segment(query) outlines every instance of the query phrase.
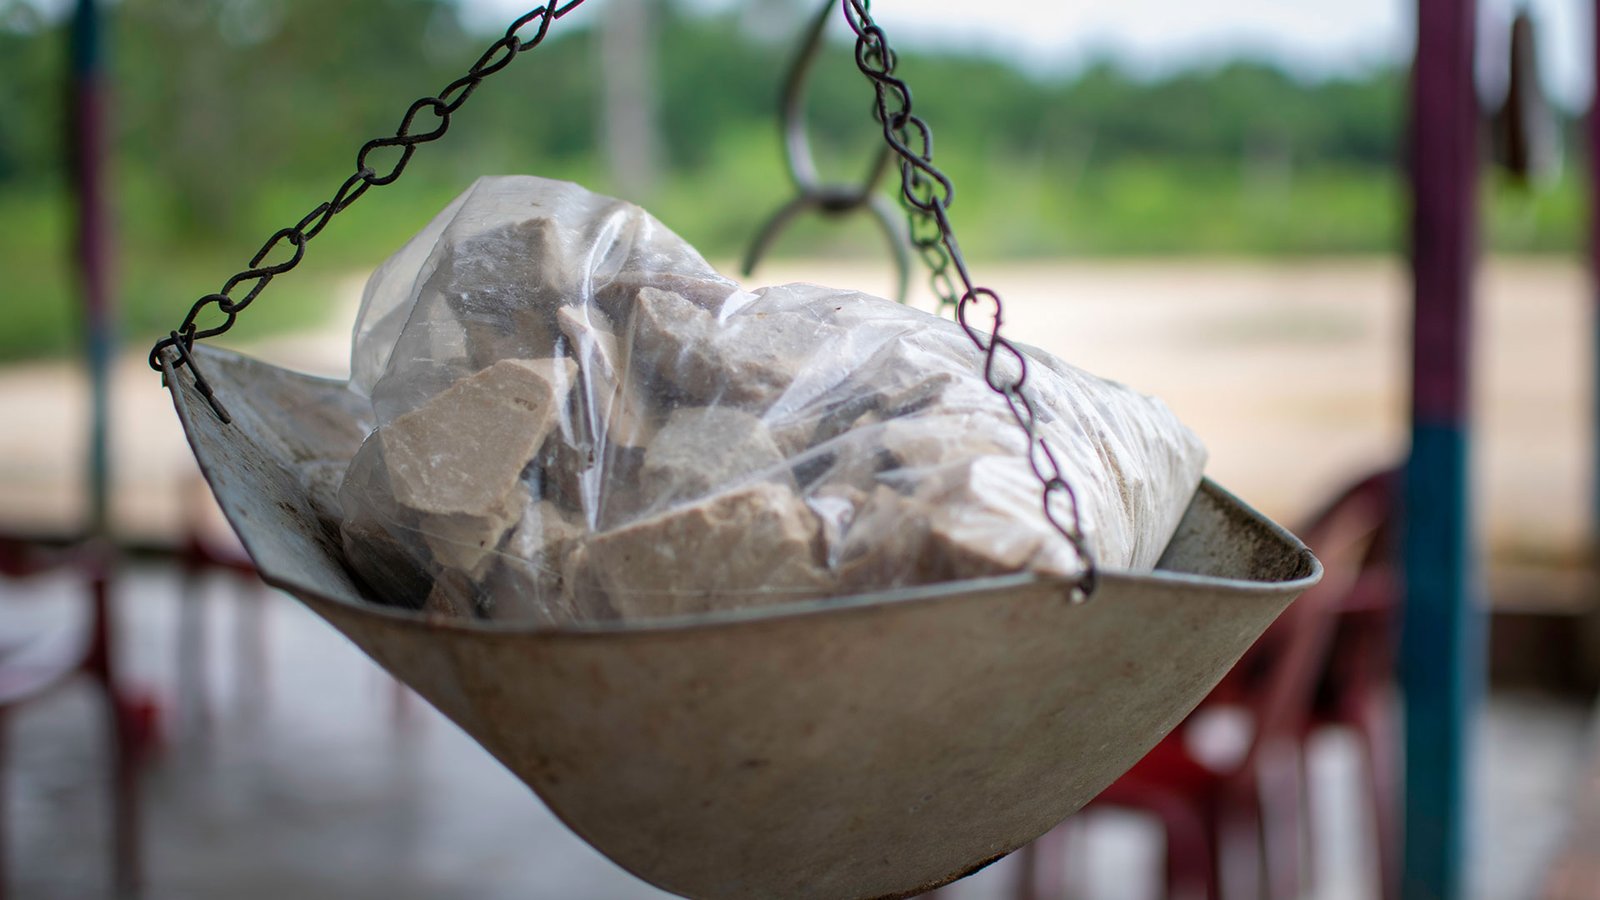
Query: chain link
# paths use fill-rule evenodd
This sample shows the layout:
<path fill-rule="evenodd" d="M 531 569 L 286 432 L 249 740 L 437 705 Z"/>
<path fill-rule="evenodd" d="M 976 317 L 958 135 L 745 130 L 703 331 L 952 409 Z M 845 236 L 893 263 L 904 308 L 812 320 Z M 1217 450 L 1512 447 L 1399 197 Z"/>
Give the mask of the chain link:
<path fill-rule="evenodd" d="M 256 300 L 273 279 L 296 268 L 304 258 L 306 247 L 334 218 L 361 198 L 369 189 L 391 184 L 402 175 L 419 145 L 438 140 L 446 134 L 453 116 L 486 78 L 505 68 L 521 53 L 542 44 L 553 22 L 582 4 L 585 0 L 568 0 L 564 3 L 550 2 L 521 16 L 475 61 L 466 74 L 448 84 L 437 96 L 421 98 L 410 105 L 393 135 L 369 140 L 357 153 L 355 171 L 340 186 L 331 199 L 318 205 L 292 226 L 277 230 L 251 259 L 246 269 L 231 277 L 218 292 L 206 295 L 194 303 L 178 328 L 156 343 L 148 356 L 151 368 L 161 370 L 163 353 L 173 351 L 173 369 L 188 366 L 198 388 L 224 423 L 230 418 L 214 396 L 190 353 L 194 342 L 222 334 L 234 327 L 238 314 Z M 202 326 L 199 319 L 212 307 L 217 308 L 209 324 Z M 285 257 L 276 262 L 266 262 L 276 255 Z"/>
<path fill-rule="evenodd" d="M 1028 360 L 1016 345 L 1002 335 L 1003 305 L 997 292 L 974 284 L 947 213 L 954 200 L 954 184 L 933 162 L 933 134 L 926 122 L 912 112 L 912 97 L 907 83 L 895 75 L 896 58 L 884 31 L 870 15 L 870 0 L 841 0 L 844 14 L 856 36 L 855 55 L 858 68 L 872 82 L 876 95 L 876 114 L 886 142 L 901 163 L 901 198 L 908 211 L 911 242 L 930 270 L 930 281 L 942 313 L 951 312 L 985 359 L 983 375 L 990 388 L 1004 398 L 1014 419 L 1027 435 L 1029 464 L 1042 485 L 1041 502 L 1046 519 L 1069 543 L 1085 568 L 1070 594 L 1075 603 L 1087 599 L 1095 589 L 1098 573 L 1085 539 L 1076 492 L 1065 478 L 1056 454 L 1040 433 L 1036 410 L 1024 391 L 1029 373 Z M 968 321 L 985 305 L 992 307 L 987 334 Z"/>
<path fill-rule="evenodd" d="M 746 252 L 740 271 L 748 278 L 785 229 L 800 215 L 813 211 L 831 219 L 865 210 L 884 232 L 890 246 L 896 273 L 896 301 L 905 303 L 909 292 L 911 244 L 904 218 L 891 200 L 878 190 L 895 157 L 888 146 L 879 146 L 860 184 L 825 182 L 819 174 L 813 152 L 805 100 L 810 73 L 823 48 L 826 29 L 836 16 L 835 0 L 823 0 L 785 79 L 780 120 L 789 172 L 797 194 L 772 214 L 756 232 Z"/>

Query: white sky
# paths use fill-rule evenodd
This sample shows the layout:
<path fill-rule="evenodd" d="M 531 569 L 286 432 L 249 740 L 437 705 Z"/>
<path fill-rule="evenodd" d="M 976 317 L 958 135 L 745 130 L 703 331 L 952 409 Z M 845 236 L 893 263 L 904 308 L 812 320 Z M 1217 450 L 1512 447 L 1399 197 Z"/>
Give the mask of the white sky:
<path fill-rule="evenodd" d="M 1069 69 L 1097 55 L 1111 54 L 1151 74 L 1186 64 L 1244 54 L 1278 60 L 1309 77 L 1359 70 L 1374 63 L 1401 59 L 1413 49 L 1414 2 L 1407 0 L 1033 0 L 875 0 L 874 13 L 891 37 L 907 43 L 987 50 L 1014 45 L 1032 66 Z M 1545 84 L 1568 107 L 1586 102 L 1590 92 L 1589 35 L 1592 4 L 1586 0 L 1524 0 L 1536 16 Z M 1520 0 L 1478 0 L 1483 25 L 1484 77 L 1494 79 L 1495 58 L 1510 41 L 1502 34 Z M 771 17 L 792 9 L 797 16 L 818 8 L 814 0 L 693 0 L 705 9 L 761 8 Z M 459 0 L 474 21 L 488 23 L 506 19 L 530 5 L 529 0 Z M 594 15 L 587 9 L 579 9 L 576 16 Z M 598 0 L 597 7 L 615 0 Z"/>

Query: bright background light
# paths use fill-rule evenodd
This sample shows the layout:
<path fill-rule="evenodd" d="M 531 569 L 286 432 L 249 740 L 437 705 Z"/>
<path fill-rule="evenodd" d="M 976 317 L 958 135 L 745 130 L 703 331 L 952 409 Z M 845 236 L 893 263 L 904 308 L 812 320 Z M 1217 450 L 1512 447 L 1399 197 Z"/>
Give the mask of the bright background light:
<path fill-rule="evenodd" d="M 1191 65 L 1243 55 L 1275 61 L 1308 78 L 1326 77 L 1404 60 L 1414 47 L 1414 3 L 1410 0 L 1068 0 L 1062 3 L 1024 0 L 878 0 L 873 11 L 893 37 L 912 45 L 970 49 L 974 52 L 1016 54 L 1032 68 L 1070 70 L 1098 58 L 1111 57 L 1152 75 Z M 1587 102 L 1590 92 L 1589 5 L 1573 0 L 1526 0 L 1540 27 L 1543 78 L 1557 99 L 1571 109 Z M 750 16 L 798 17 L 818 7 L 802 0 L 690 0 L 690 6 L 708 10 L 745 9 Z M 489 28 L 528 8 L 531 0 L 462 0 L 462 9 L 472 26 Z M 1479 0 L 1482 21 L 1497 35 L 1502 34 L 1520 0 Z M 1485 39 L 1485 81 L 1498 80 L 1502 41 Z"/>

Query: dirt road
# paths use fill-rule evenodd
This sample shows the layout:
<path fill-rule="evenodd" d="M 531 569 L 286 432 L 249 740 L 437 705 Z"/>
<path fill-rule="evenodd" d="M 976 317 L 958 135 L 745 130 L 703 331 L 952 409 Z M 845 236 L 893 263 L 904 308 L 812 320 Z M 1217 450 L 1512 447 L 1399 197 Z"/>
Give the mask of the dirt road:
<path fill-rule="evenodd" d="M 1268 513 L 1289 522 L 1351 476 L 1398 459 L 1405 447 L 1409 286 L 1398 259 L 1287 262 L 1163 261 L 1076 262 L 981 267 L 978 274 L 1007 299 L 1012 333 L 1093 371 L 1162 397 L 1208 442 L 1211 475 Z M 1475 470 L 1481 531 L 1500 558 L 1565 556 L 1582 548 L 1590 490 L 1591 317 L 1586 277 L 1574 262 L 1518 259 L 1489 262 L 1479 283 Z M 85 381 L 69 363 L 0 368 L 0 510 L 0 527 L 70 528 L 84 506 L 79 471 L 85 455 Z M 120 363 L 115 385 L 116 522 L 125 532 L 142 536 L 171 533 L 206 504 L 169 403 L 138 348 Z M 308 334 L 251 345 L 248 352 L 282 363 L 334 375 L 343 369 L 360 279 L 351 279 L 339 318 Z M 789 262 L 759 273 L 758 283 L 804 280 L 885 292 L 889 273 L 876 265 Z"/>

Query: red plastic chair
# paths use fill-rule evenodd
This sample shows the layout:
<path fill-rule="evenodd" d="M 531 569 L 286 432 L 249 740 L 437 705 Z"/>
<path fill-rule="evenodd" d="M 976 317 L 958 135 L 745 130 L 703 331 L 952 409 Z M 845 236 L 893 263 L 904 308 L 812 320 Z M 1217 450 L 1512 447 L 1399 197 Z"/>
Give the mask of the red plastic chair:
<path fill-rule="evenodd" d="M 1362 578 L 1341 604 L 1331 652 L 1316 692 L 1306 739 L 1327 727 L 1347 728 L 1358 738 L 1363 759 L 1363 786 L 1372 820 L 1379 898 L 1397 900 L 1400 895 L 1400 834 L 1398 780 L 1401 752 L 1398 732 L 1399 712 L 1395 649 L 1398 620 L 1399 581 L 1393 553 L 1397 536 L 1392 533 L 1396 522 L 1392 517 L 1379 531 L 1363 564 Z M 1397 509 L 1401 474 L 1396 469 L 1375 474 L 1358 485 Z"/>
<path fill-rule="evenodd" d="M 1239 898 L 1299 896 L 1306 857 L 1301 851 L 1307 816 L 1303 742 L 1316 721 L 1319 695 L 1325 693 L 1339 720 L 1371 713 L 1364 690 L 1373 672 L 1366 663 L 1351 670 L 1354 680 L 1329 677 L 1329 671 L 1346 671 L 1340 659 L 1329 669 L 1330 651 L 1346 614 L 1390 592 L 1386 532 L 1393 505 L 1392 474 L 1386 473 L 1363 480 L 1344 492 L 1301 532 L 1327 567 L 1324 580 L 1289 607 L 1190 717 L 1088 807 L 1132 808 L 1152 813 L 1160 820 L 1167 839 L 1165 876 L 1169 897 Z M 1022 898 L 1057 892 L 1066 879 L 1060 870 L 1065 833 L 1059 828 L 1022 852 Z M 1229 754 L 1213 738 L 1230 723 L 1238 739 Z"/>
<path fill-rule="evenodd" d="M 91 608 L 86 627 L 69 627 L 30 636 L 0 651 L 0 788 L 3 784 L 5 723 L 11 710 L 48 694 L 54 688 L 81 674 L 93 679 L 105 698 L 113 747 L 113 878 L 119 894 L 133 893 L 140 881 L 138 769 L 140 760 L 154 739 L 156 711 L 151 700 L 135 697 L 119 685 L 114 664 L 114 627 L 109 605 L 111 550 L 100 544 L 60 542 L 0 535 L 0 579 L 7 581 L 27 579 L 58 571 L 73 571 L 86 579 Z M 0 898 L 6 894 L 4 829 L 0 826 Z"/>

